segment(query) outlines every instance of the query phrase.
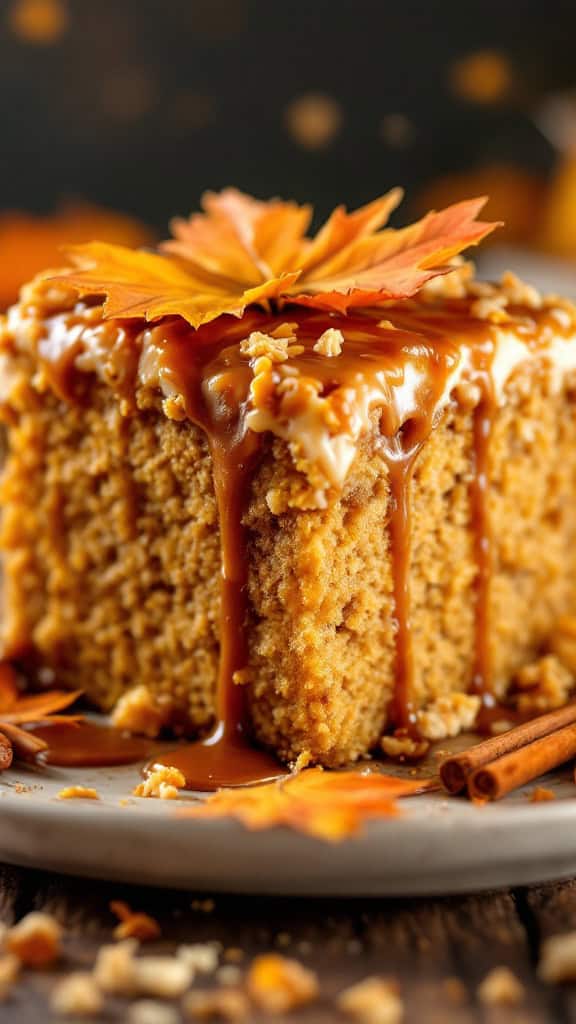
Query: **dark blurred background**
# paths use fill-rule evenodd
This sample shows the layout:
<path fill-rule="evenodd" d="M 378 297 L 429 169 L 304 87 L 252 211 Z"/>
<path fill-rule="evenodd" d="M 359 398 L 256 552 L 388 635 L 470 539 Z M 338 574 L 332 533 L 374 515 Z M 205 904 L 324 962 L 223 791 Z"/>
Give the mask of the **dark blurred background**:
<path fill-rule="evenodd" d="M 386 2 L 382 0 L 125 0 L 0 0 L 0 303 L 4 276 L 4 301 L 34 254 L 40 265 L 63 238 L 108 237 L 132 243 L 151 235 L 164 232 L 171 214 L 190 212 L 204 189 L 234 184 L 261 197 L 275 195 L 313 201 L 323 216 L 339 201 L 354 206 L 400 183 L 407 188 L 406 214 L 487 189 L 493 197 L 491 213 L 508 219 L 506 242 L 576 258 L 576 122 L 572 92 L 576 87 L 576 5 L 574 0 L 463 0 Z M 136 224 L 107 211 L 124 211 L 136 219 Z"/>

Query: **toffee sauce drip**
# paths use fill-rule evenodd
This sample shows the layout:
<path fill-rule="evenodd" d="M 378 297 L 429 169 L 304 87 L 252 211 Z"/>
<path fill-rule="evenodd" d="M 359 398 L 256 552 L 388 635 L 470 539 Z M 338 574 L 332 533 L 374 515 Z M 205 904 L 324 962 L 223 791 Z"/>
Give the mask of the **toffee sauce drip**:
<path fill-rule="evenodd" d="M 477 353 L 477 371 L 476 380 L 481 389 L 481 399 L 473 413 L 472 476 L 470 487 L 470 497 L 475 556 L 477 567 L 475 586 L 476 597 L 474 662 L 471 691 L 481 698 L 481 716 L 496 706 L 493 690 L 493 670 L 491 650 L 491 585 L 493 573 L 493 539 L 489 504 L 490 490 L 490 453 L 496 407 L 496 400 L 490 366 L 491 354 L 479 349 Z"/>
<path fill-rule="evenodd" d="M 221 612 L 221 652 L 217 693 L 217 721 L 209 736 L 154 759 L 148 767 L 173 764 L 182 770 L 190 787 L 205 790 L 274 778 L 286 773 L 275 759 L 251 744 L 245 690 L 237 677 L 247 665 L 247 544 L 242 518 L 261 451 L 261 437 L 246 428 L 245 417 L 252 374 L 248 361 L 240 357 L 238 343 L 253 330 L 269 331 L 283 321 L 298 319 L 298 341 L 308 341 L 305 353 L 290 361 L 301 372 L 321 379 L 324 388 L 352 387 L 363 381 L 373 390 L 372 408 L 380 409 L 383 455 L 388 467 L 391 499 L 389 526 L 396 621 L 396 681 L 392 715 L 396 727 L 415 734 L 413 641 L 410 609 L 411 485 L 418 454 L 434 426 L 438 405 L 464 346 L 471 355 L 471 379 L 481 384 L 482 398 L 474 416 L 471 500 L 478 574 L 476 588 L 476 649 L 472 690 L 482 696 L 485 707 L 493 705 L 489 637 L 489 596 L 492 567 L 492 549 L 488 505 L 489 451 L 495 403 L 490 369 L 494 351 L 491 326 L 470 317 L 467 301 L 455 301 L 447 305 L 387 309 L 396 329 L 388 329 L 369 315 L 341 319 L 286 309 L 282 317 L 250 312 L 239 321 L 226 316 L 198 330 L 192 343 L 190 327 L 175 318 L 143 332 L 127 321 L 84 327 L 83 338 L 76 332 L 56 331 L 57 345 L 46 344 L 40 354 L 55 392 L 67 400 L 82 399 L 83 375 L 73 369 L 74 357 L 95 332 L 97 349 L 106 348 L 115 367 L 121 396 L 132 402 L 139 376 L 138 361 L 143 344 L 156 352 L 159 377 L 183 397 L 186 416 L 206 433 L 212 457 L 222 545 Z M 342 325 L 346 341 L 342 355 L 333 360 L 311 352 L 312 342 L 328 327 Z M 525 332 L 528 344 L 538 344 L 540 325 L 533 320 Z M 405 395 L 402 389 L 411 372 L 420 380 Z M 61 318 L 81 326 L 81 309 Z"/>

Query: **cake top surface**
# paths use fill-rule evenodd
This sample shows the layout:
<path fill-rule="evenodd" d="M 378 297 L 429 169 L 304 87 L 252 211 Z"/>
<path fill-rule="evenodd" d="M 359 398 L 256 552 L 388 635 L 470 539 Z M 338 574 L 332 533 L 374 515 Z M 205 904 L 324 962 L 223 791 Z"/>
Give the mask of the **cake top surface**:
<path fill-rule="evenodd" d="M 474 268 L 457 254 L 494 229 L 476 219 L 484 200 L 462 202 L 398 231 L 384 226 L 401 195 L 398 189 L 351 214 L 339 207 L 312 239 L 306 236 L 311 208 L 275 200 L 265 203 L 230 189 L 203 198 L 203 212 L 173 224 L 174 237 L 155 254 L 97 242 L 71 249 L 72 267 L 43 274 L 28 285 L 0 328 L 0 346 L 9 360 L 11 350 L 27 351 L 38 364 L 33 386 L 49 386 L 65 399 L 73 401 L 79 374 L 94 373 L 118 393 L 124 413 L 136 409 L 145 391 L 161 392 L 164 414 L 175 420 L 191 419 L 205 429 L 211 443 L 228 448 L 247 433 L 250 444 L 267 433 L 283 438 L 308 485 L 293 501 L 321 508 L 344 484 L 361 438 L 373 428 L 393 444 L 406 425 L 401 444 L 418 443 L 432 428 L 458 387 L 473 404 L 488 387 L 497 400 L 515 366 L 537 354 L 563 365 L 576 361 L 574 307 L 555 296 L 544 298 L 510 273 L 497 285 L 474 281 Z"/>

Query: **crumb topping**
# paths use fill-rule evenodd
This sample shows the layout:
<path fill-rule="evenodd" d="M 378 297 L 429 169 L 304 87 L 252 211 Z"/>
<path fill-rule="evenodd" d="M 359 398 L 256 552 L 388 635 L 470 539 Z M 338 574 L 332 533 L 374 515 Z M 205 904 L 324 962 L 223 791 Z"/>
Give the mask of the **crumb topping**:
<path fill-rule="evenodd" d="M 92 975 L 87 972 L 75 972 L 68 975 L 56 984 L 51 997 L 51 1008 L 54 1013 L 66 1016 L 83 1017 L 92 1017 L 101 1012 L 103 1008 L 103 996 Z"/>

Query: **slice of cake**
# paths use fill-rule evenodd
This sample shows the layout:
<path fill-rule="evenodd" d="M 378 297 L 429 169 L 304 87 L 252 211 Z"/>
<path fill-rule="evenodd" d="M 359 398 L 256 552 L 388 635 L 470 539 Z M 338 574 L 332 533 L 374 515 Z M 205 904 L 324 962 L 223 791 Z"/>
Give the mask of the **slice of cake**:
<path fill-rule="evenodd" d="M 290 203 L 261 203 L 230 190 L 205 200 L 204 213 L 175 224 L 175 238 L 155 254 L 95 243 L 72 251 L 73 268 L 34 280 L 1 323 L 2 403 L 8 450 L 2 486 L 4 586 L 2 632 L 4 656 L 22 663 L 31 678 L 82 689 L 95 706 L 114 710 L 117 723 L 153 734 L 163 728 L 218 738 L 249 734 L 284 760 L 339 765 L 366 753 L 386 734 L 389 751 L 471 727 L 480 709 L 504 700 L 519 672 L 550 650 L 557 621 L 576 607 L 576 403 L 576 311 L 558 297 L 543 298 L 509 274 L 497 285 L 475 283 L 470 265 L 450 261 L 492 228 L 475 220 L 481 202 L 460 204 L 400 231 L 381 227 L 398 199 L 396 192 L 350 215 L 339 209 L 314 239 L 304 237 L 310 211 Z M 556 703 L 566 699 L 571 675 L 551 658 L 547 664 Z"/>

